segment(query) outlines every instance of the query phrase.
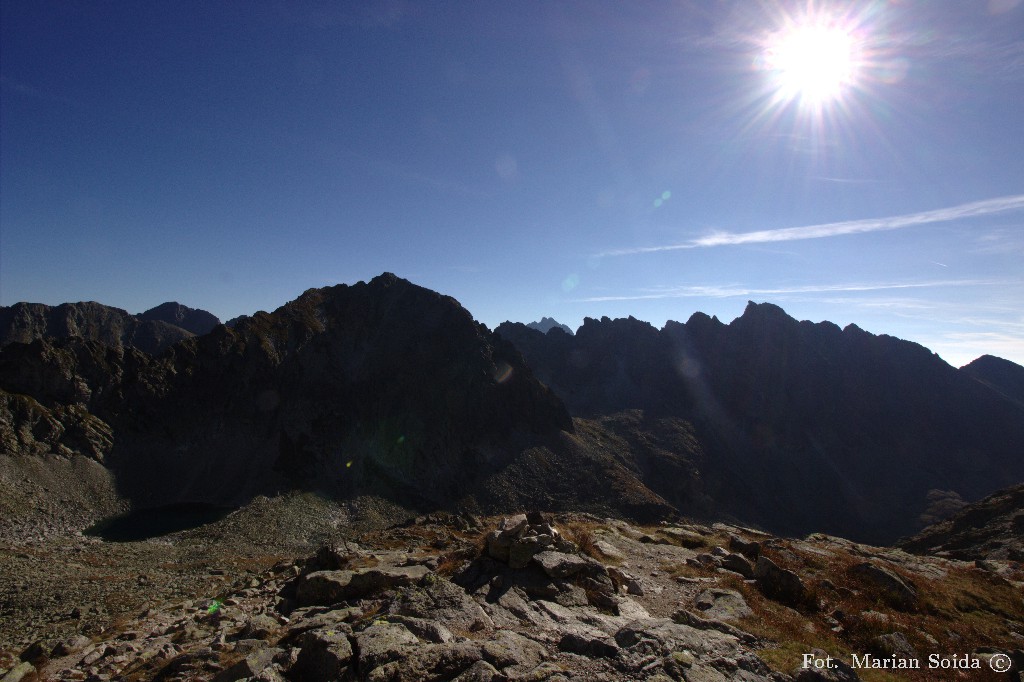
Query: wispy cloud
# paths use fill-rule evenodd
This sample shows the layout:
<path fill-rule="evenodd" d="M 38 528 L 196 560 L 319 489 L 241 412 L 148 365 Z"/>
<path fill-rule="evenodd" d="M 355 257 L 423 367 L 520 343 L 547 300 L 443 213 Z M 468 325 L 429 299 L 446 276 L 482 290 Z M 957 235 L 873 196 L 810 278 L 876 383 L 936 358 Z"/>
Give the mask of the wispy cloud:
<path fill-rule="evenodd" d="M 946 286 L 974 286 L 995 284 L 994 280 L 978 280 L 960 279 L 905 283 L 868 283 L 805 285 L 789 287 L 765 288 L 755 288 L 733 285 L 687 286 L 650 290 L 635 294 L 602 296 L 579 299 L 575 302 L 597 302 L 701 297 L 710 298 L 720 298 L 750 296 L 775 296 L 797 294 L 847 292 L 866 292 L 888 290 L 941 287 Z"/>
<path fill-rule="evenodd" d="M 1016 211 L 1024 209 L 1024 194 L 995 198 L 927 211 L 903 215 L 794 227 L 738 233 L 719 232 L 678 244 L 611 250 L 596 255 L 600 256 L 617 256 L 722 246 L 813 239 L 872 232 L 894 230 L 909 227 L 985 216 Z"/>
<path fill-rule="evenodd" d="M 817 176 L 812 176 L 807 179 L 815 181 L 850 184 L 878 184 L 884 182 L 881 180 L 866 178 L 849 178 L 839 177 Z"/>
<path fill-rule="evenodd" d="M 977 247 L 972 249 L 972 253 L 991 254 L 1024 253 L 1024 225 L 1018 225 L 1011 228 L 1004 228 L 998 229 L 977 238 Z"/>

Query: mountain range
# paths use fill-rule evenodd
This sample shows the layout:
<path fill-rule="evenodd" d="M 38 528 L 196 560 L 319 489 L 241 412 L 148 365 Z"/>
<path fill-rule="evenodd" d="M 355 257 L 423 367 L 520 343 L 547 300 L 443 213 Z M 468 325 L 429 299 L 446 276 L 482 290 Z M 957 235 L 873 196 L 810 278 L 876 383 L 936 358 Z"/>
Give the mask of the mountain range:
<path fill-rule="evenodd" d="M 52 306 L 30 303 L 20 303 L 7 307 L 0 307 L 0 346 L 13 342 L 28 343 L 36 339 L 49 337 L 60 338 L 74 337 L 92 340 L 114 348 L 131 347 L 149 354 L 158 354 L 180 340 L 209 332 L 221 322 L 217 317 L 205 311 L 187 307 L 175 302 L 167 302 L 137 315 L 131 315 L 127 311 L 93 302 L 78 302 Z"/>
<path fill-rule="evenodd" d="M 136 316 L 98 304 L 18 304 L 0 311 L 0 463 L 14 475 L 2 477 L 8 524 L 46 513 L 57 527 L 109 514 L 114 500 L 135 509 L 186 503 L 238 506 L 260 494 L 307 489 L 335 499 L 375 498 L 409 510 L 461 509 L 492 514 L 516 509 L 583 510 L 650 520 L 683 514 L 708 520 L 728 519 L 793 534 L 818 531 L 886 544 L 920 529 L 937 498 L 971 501 L 1024 479 L 1024 406 L 1020 365 L 987 356 L 958 371 L 920 345 L 829 323 L 798 322 L 772 304 L 752 304 L 730 325 L 697 312 L 686 323 L 668 322 L 661 330 L 635 319 L 587 319 L 574 336 L 557 325 L 504 323 L 492 333 L 456 301 L 387 273 L 368 282 L 311 290 L 273 312 L 241 317 L 226 327 L 210 314 L 170 302 Z M 80 500 L 107 500 L 71 519 L 59 505 L 41 505 L 11 481 L 39 481 L 43 472 L 63 490 L 92 486 Z"/>

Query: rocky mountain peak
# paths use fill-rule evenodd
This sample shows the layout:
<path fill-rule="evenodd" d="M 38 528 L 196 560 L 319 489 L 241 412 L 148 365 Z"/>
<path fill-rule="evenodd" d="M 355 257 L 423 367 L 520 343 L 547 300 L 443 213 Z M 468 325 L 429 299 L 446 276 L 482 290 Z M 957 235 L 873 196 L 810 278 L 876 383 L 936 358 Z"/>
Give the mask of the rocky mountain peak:
<path fill-rule="evenodd" d="M 751 323 L 781 325 L 796 324 L 796 320 L 787 314 L 784 309 L 777 305 L 770 303 L 756 303 L 752 301 L 748 301 L 743 313 L 730 324 L 743 328 Z"/>
<path fill-rule="evenodd" d="M 538 330 L 543 333 L 547 333 L 554 328 L 571 335 L 573 334 L 573 330 L 566 325 L 558 322 L 552 318 L 548 317 L 544 317 L 539 321 L 533 322 L 526 324 L 527 327 Z"/>
<path fill-rule="evenodd" d="M 166 302 L 137 315 L 140 320 L 160 321 L 175 325 L 197 335 L 204 335 L 220 324 L 220 320 L 215 316 L 204 310 L 191 308 L 176 302 Z"/>
<path fill-rule="evenodd" d="M 1024 367 L 1008 360 L 990 355 L 983 355 L 960 369 L 961 372 L 968 375 L 1024 407 Z"/>

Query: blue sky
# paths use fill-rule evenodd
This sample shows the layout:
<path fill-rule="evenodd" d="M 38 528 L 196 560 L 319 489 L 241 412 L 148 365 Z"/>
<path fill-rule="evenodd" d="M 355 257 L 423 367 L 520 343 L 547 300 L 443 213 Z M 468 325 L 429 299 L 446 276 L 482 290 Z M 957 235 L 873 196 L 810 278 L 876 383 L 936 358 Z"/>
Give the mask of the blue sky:
<path fill-rule="evenodd" d="M 455 297 L 486 325 L 551 316 L 574 327 L 585 317 L 633 315 L 659 326 L 699 310 L 729 322 L 749 300 L 776 302 L 796 318 L 850 324 L 923 343 L 957 366 L 987 352 L 1024 364 L 1024 5 L 1018 0 L 815 2 L 734 1 L 654 2 L 85 3 L 2 0 L 0 83 L 0 304 L 94 300 L 137 312 L 172 299 L 225 318 L 277 307 L 311 287 L 365 280 L 386 270 Z M 845 79 L 829 99 L 783 89 L 778 56 L 795 28 L 826 25 L 851 46 Z"/>

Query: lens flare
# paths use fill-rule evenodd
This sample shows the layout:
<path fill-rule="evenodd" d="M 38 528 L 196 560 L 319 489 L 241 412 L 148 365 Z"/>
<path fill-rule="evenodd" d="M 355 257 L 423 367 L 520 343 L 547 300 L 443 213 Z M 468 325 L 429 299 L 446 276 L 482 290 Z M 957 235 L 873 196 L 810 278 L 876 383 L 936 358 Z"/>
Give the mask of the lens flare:
<path fill-rule="evenodd" d="M 494 377 L 497 383 L 502 384 L 506 382 L 512 376 L 513 372 L 511 366 L 501 361 L 496 368 L 494 373 Z"/>

